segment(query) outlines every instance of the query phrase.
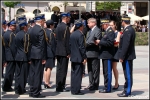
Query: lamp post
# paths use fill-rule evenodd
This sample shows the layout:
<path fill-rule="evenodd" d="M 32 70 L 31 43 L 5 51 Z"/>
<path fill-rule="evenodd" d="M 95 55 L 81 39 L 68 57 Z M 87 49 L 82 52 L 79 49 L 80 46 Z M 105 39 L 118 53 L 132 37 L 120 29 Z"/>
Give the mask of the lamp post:
<path fill-rule="evenodd" d="M 79 13 L 79 19 L 81 19 L 81 1 L 80 3 L 79 10 L 80 8 Z"/>

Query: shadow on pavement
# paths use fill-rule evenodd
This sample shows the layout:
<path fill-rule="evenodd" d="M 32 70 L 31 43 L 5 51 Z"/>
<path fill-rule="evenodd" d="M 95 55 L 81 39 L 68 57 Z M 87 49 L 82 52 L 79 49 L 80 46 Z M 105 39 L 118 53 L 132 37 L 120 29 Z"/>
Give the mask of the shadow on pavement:
<path fill-rule="evenodd" d="M 10 98 L 8 99 L 13 98 L 18 98 L 20 96 L 16 94 L 6 94 L 1 97 L 3 98 Z"/>
<path fill-rule="evenodd" d="M 131 94 L 134 95 L 139 95 L 144 93 L 144 91 L 132 91 Z"/>
<path fill-rule="evenodd" d="M 41 94 L 45 95 L 46 96 L 55 96 L 61 94 L 58 92 L 53 91 L 55 92 L 42 92 Z"/>

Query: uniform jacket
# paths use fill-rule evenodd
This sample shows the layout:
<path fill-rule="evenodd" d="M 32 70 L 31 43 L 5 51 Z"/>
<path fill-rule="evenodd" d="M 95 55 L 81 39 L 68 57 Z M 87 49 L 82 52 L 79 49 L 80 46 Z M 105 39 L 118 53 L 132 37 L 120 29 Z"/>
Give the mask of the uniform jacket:
<path fill-rule="evenodd" d="M 77 30 L 73 32 L 70 37 L 70 42 L 71 56 L 70 61 L 73 62 L 82 63 L 84 59 L 88 58 L 86 57 L 86 53 L 85 42 L 83 33 L 82 33 L 78 30 Z"/>
<path fill-rule="evenodd" d="M 2 43 L 2 62 L 4 63 L 6 59 L 5 58 L 5 45 L 3 36 L 5 32 L 2 28 L 2 33 L 1 37 Z"/>
<path fill-rule="evenodd" d="M 13 31 L 9 30 L 7 30 L 5 34 L 3 36 L 4 41 L 5 45 L 5 53 L 6 61 L 15 61 L 16 50 L 15 43 L 15 33 Z"/>
<path fill-rule="evenodd" d="M 115 36 L 114 32 L 110 26 L 106 31 L 101 40 L 100 41 L 99 45 L 101 46 L 100 53 L 100 54 L 99 58 L 102 59 L 112 59 L 114 55 L 114 42 Z"/>
<path fill-rule="evenodd" d="M 100 39 L 102 38 L 102 34 L 101 30 L 97 27 L 95 27 L 91 32 L 90 34 L 90 31 L 87 35 L 86 40 L 86 54 L 88 58 L 97 58 L 99 54 L 99 46 L 95 45 L 94 40 L 95 42 L 95 38 L 98 39 L 102 40 Z"/>
<path fill-rule="evenodd" d="M 15 60 L 18 61 L 28 61 L 28 54 L 29 40 L 29 34 L 28 34 L 24 31 L 22 30 L 18 32 L 15 38 L 15 43 L 17 52 L 16 55 Z"/>
<path fill-rule="evenodd" d="M 46 44 L 45 39 L 45 34 L 44 29 L 40 26 L 36 24 L 32 29 L 30 33 L 29 32 L 31 46 L 30 59 L 46 59 L 46 48 L 45 45 L 46 47 L 45 42 Z"/>
<path fill-rule="evenodd" d="M 127 26 L 124 30 L 122 35 L 121 36 L 119 47 L 117 52 L 114 58 L 117 59 L 127 60 L 131 60 L 136 59 L 135 48 L 135 36 L 136 38 L 135 30 L 131 27 L 133 26 Z"/>
<path fill-rule="evenodd" d="M 47 57 L 50 58 L 54 58 L 55 56 L 56 46 L 56 42 L 53 31 L 48 29 L 46 29 L 46 33 L 48 40 L 46 41 L 47 47 Z"/>
<path fill-rule="evenodd" d="M 70 54 L 70 49 L 69 45 L 70 33 L 69 27 L 63 22 L 62 22 L 57 26 L 56 31 L 56 55 L 61 56 L 66 56 Z"/>

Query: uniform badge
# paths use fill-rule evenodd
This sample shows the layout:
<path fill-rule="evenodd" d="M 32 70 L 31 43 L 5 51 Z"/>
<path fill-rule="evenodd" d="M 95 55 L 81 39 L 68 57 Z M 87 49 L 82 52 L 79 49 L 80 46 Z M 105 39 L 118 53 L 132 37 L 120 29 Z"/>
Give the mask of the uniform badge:
<path fill-rule="evenodd" d="M 124 30 L 127 31 L 128 31 L 128 29 Z"/>
<path fill-rule="evenodd" d="M 109 30 L 110 33 L 112 30 Z"/>

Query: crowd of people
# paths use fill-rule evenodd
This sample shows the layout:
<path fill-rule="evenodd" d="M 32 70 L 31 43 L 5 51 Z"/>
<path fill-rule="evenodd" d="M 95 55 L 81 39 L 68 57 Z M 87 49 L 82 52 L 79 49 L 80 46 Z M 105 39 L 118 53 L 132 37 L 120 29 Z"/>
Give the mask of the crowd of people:
<path fill-rule="evenodd" d="M 26 83 L 28 83 L 30 87 L 29 92 L 29 96 L 35 98 L 44 98 L 45 96 L 41 94 L 41 89 L 42 82 L 44 79 L 44 87 L 47 89 L 51 88 L 50 79 L 52 70 L 55 66 L 55 60 L 57 60 L 56 73 L 56 92 L 66 92 L 71 91 L 71 95 L 85 95 L 81 90 L 82 78 L 85 74 L 85 70 L 86 64 L 89 77 L 89 86 L 86 88 L 90 91 L 94 91 L 99 89 L 100 73 L 100 60 L 102 60 L 103 71 L 104 81 L 104 88 L 99 90 L 100 93 L 109 93 L 113 90 L 117 90 L 119 87 L 118 77 L 119 75 L 117 68 L 117 63 L 121 62 L 122 64 L 125 80 L 124 88 L 122 93 L 118 94 L 119 97 L 126 97 L 131 95 L 132 86 L 133 82 L 133 61 L 136 57 L 135 52 L 135 48 L 134 44 L 135 40 L 135 31 L 130 24 L 130 18 L 125 15 L 119 19 L 119 24 L 115 17 L 112 17 L 113 15 L 120 16 L 120 14 L 113 14 L 96 13 L 96 15 L 93 13 L 83 13 L 80 20 L 79 15 L 77 10 L 75 14 L 72 10 L 70 13 L 63 12 L 59 16 L 59 22 L 56 12 L 52 15 L 50 20 L 45 20 L 45 14 L 39 14 L 35 16 L 35 17 L 27 22 L 25 16 L 21 16 L 17 18 L 17 21 L 14 19 L 8 22 L 3 21 L 2 26 L 2 59 L 2 68 L 6 65 L 6 70 L 2 86 L 2 90 L 5 92 L 15 91 L 15 93 L 21 95 L 26 93 Z M 71 62 L 71 90 L 66 90 L 66 77 L 67 77 L 69 58 Z M 115 84 L 112 88 L 112 70 L 115 77 Z M 12 83 L 15 74 L 15 86 L 12 90 Z M 124 29 L 123 33 L 117 28 L 122 26 Z M 104 35 L 102 35 L 102 30 L 104 30 Z M 96 17 L 98 16 L 104 16 L 102 17 Z"/>

